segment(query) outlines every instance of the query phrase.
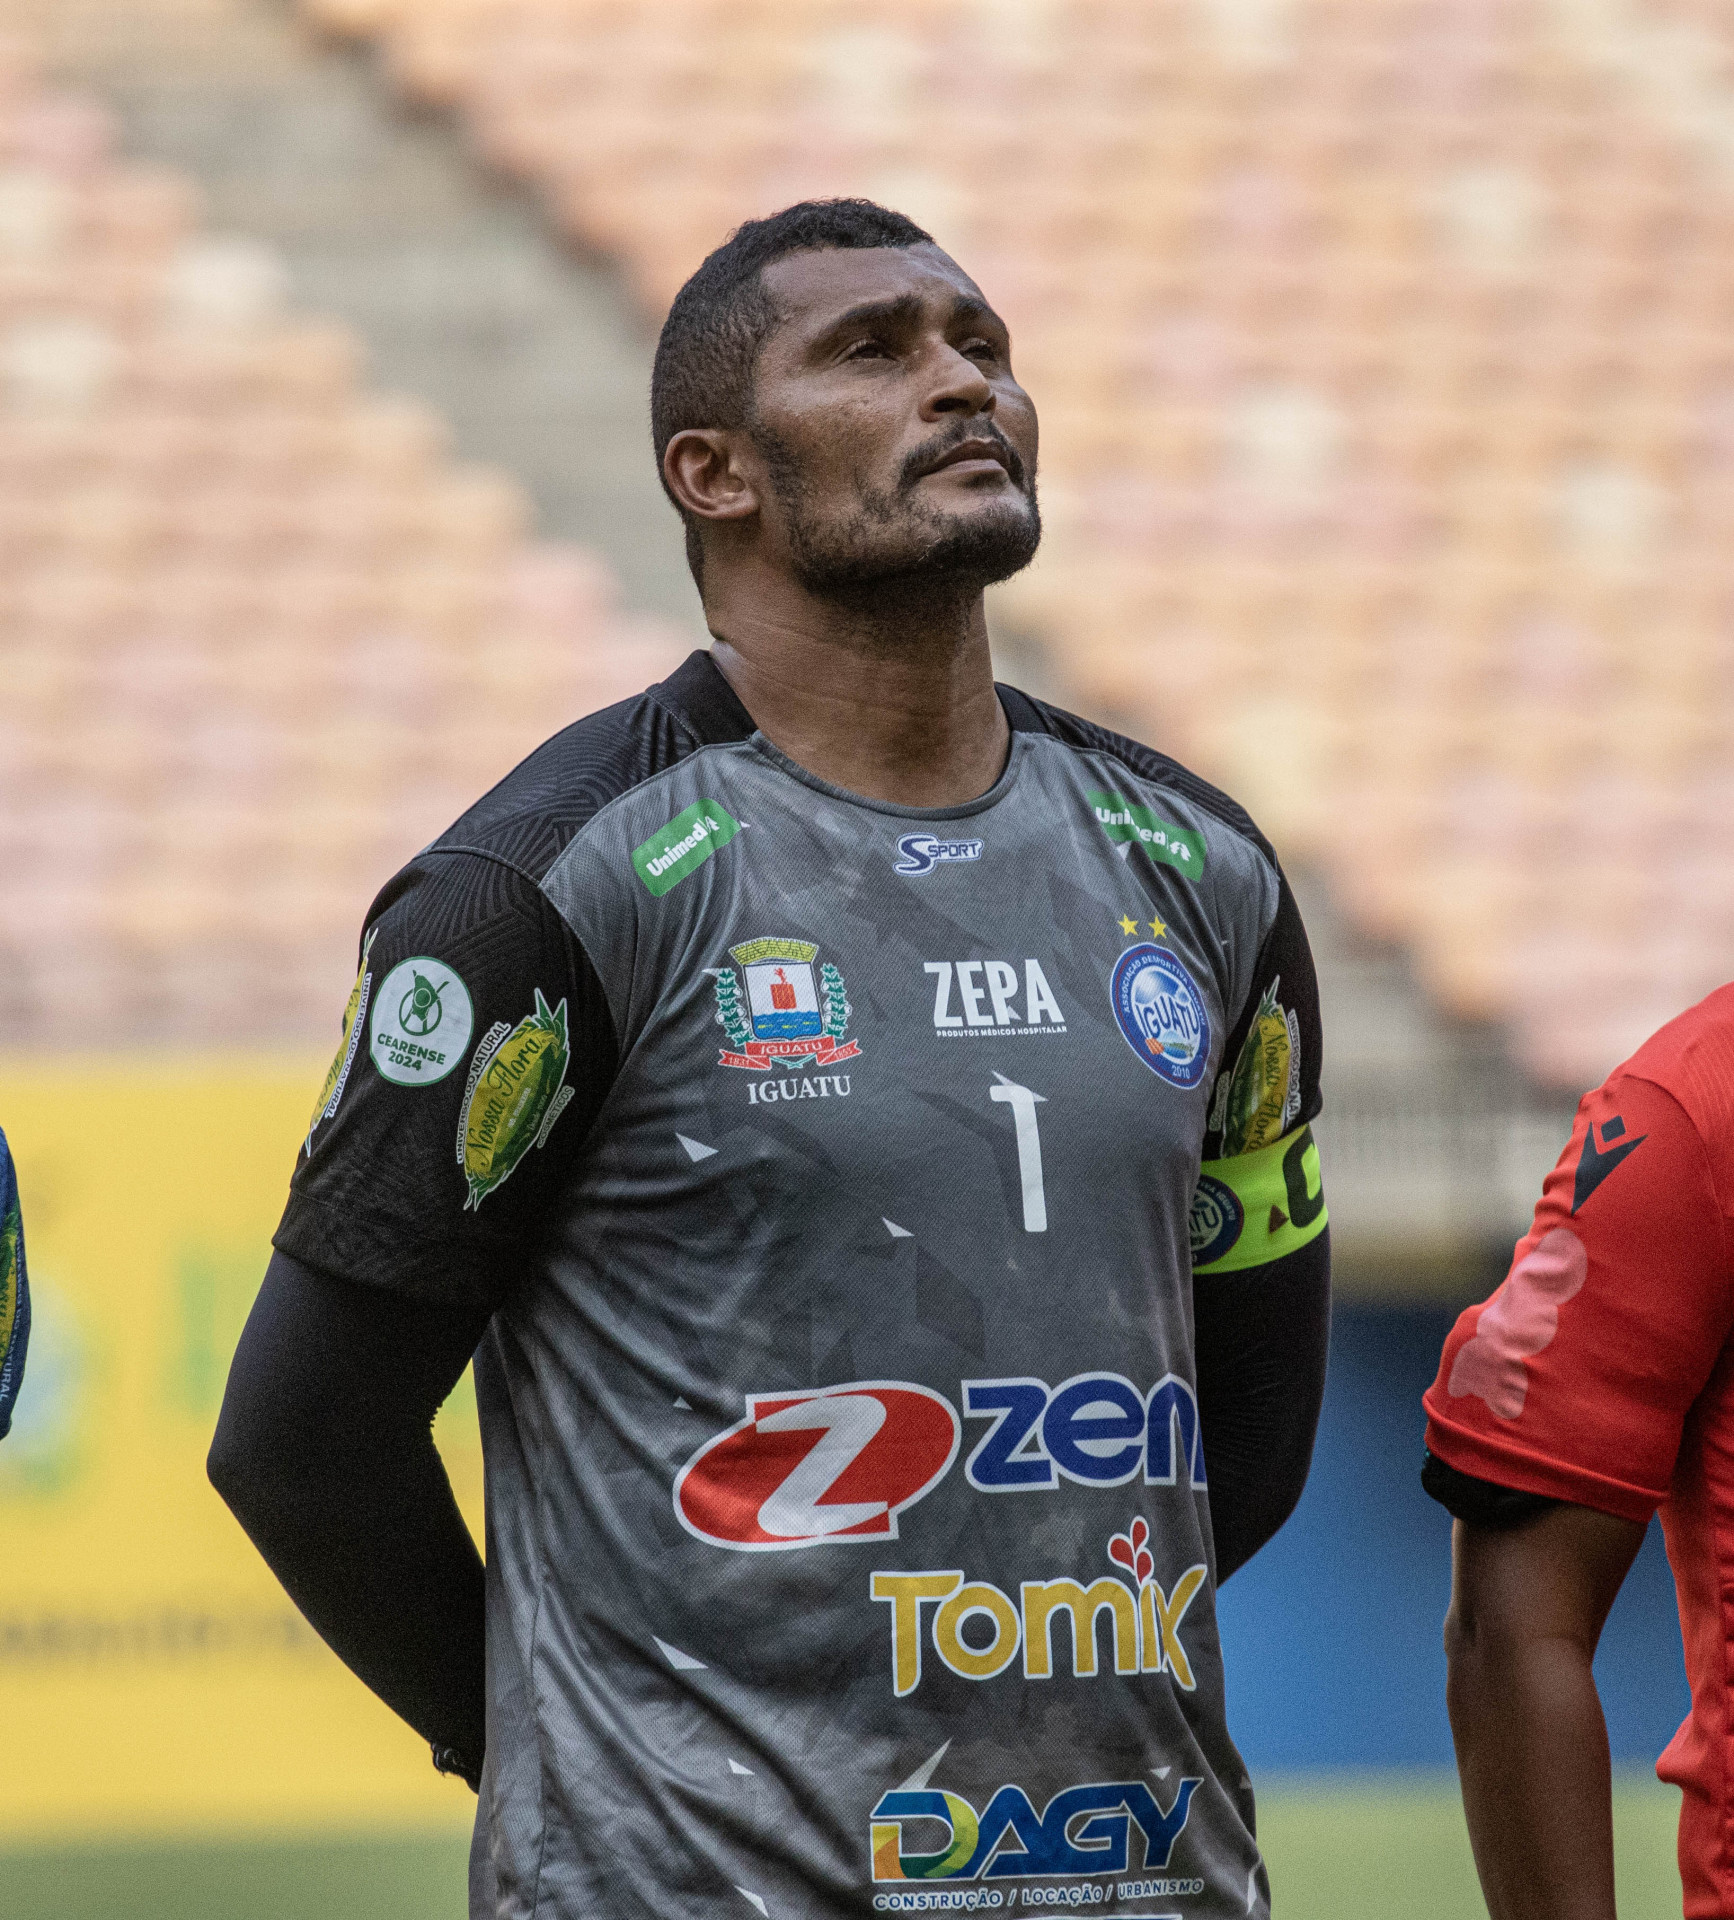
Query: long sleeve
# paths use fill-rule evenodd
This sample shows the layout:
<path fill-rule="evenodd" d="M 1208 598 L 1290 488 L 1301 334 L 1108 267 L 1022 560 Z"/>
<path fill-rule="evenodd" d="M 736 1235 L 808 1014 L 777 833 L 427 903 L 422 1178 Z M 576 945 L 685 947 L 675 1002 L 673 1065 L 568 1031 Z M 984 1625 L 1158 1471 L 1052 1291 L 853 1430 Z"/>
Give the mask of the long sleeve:
<path fill-rule="evenodd" d="M 1199 1404 L 1219 1583 L 1250 1559 L 1276 1533 L 1294 1510 L 1306 1482 L 1323 1398 L 1329 1331 L 1330 1284 L 1329 1229 L 1296 1251 L 1259 1268 L 1194 1279 Z"/>
<path fill-rule="evenodd" d="M 433 1417 L 460 1377 L 489 1317 L 486 1308 L 429 1307 L 396 1293 L 326 1277 L 279 1253 L 273 1257 L 235 1356 L 208 1465 L 212 1481 L 302 1613 L 351 1670 L 435 1747 L 451 1749 L 472 1785 L 485 1748 L 483 1564 L 458 1508 L 430 1432 Z"/>

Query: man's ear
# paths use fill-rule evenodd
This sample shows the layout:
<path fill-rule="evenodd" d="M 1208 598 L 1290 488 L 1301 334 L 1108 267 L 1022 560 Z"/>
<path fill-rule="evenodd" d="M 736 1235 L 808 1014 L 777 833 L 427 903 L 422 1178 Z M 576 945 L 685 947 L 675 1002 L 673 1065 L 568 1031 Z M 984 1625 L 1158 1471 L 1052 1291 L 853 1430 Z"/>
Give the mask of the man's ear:
<path fill-rule="evenodd" d="M 743 436 L 721 429 L 690 429 L 673 435 L 663 453 L 663 472 L 669 489 L 684 512 L 704 522 L 744 521 L 760 511 L 760 494 L 744 454 Z"/>

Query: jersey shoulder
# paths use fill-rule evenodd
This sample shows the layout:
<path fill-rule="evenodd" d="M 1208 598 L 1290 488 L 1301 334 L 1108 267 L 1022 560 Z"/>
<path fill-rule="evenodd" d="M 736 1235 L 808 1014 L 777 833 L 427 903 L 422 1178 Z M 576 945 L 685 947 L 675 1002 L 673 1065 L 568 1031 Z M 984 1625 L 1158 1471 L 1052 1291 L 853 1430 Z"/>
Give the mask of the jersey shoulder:
<path fill-rule="evenodd" d="M 1170 756 L 1107 728 L 1010 687 L 1002 686 L 998 690 L 1014 731 L 1046 734 L 1079 751 L 1113 758 L 1141 783 L 1174 792 L 1248 842 L 1273 869 L 1279 866 L 1274 849 L 1248 813 L 1235 800 Z"/>
<path fill-rule="evenodd" d="M 1734 983 L 1719 988 L 1655 1032 L 1610 1078 L 1610 1083 L 1623 1077 L 1649 1080 L 1671 1094 L 1691 1120 L 1710 1158 L 1725 1204 L 1734 1204 Z"/>
<path fill-rule="evenodd" d="M 425 853 L 472 853 L 514 868 L 538 886 L 564 850 L 602 808 L 707 746 L 748 739 L 755 725 L 706 652 L 696 651 L 672 675 L 641 694 L 580 719 L 548 739 L 462 815 Z"/>

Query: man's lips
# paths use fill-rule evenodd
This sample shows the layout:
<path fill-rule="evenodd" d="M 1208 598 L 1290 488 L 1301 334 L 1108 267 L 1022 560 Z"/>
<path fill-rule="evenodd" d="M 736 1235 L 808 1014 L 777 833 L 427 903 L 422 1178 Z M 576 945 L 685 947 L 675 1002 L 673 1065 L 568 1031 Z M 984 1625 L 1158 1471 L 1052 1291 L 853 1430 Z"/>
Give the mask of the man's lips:
<path fill-rule="evenodd" d="M 995 441 L 972 437 L 952 448 L 925 469 L 922 477 L 942 471 L 960 469 L 967 473 L 984 473 L 994 468 L 1011 478 L 1011 461 L 1007 450 Z"/>

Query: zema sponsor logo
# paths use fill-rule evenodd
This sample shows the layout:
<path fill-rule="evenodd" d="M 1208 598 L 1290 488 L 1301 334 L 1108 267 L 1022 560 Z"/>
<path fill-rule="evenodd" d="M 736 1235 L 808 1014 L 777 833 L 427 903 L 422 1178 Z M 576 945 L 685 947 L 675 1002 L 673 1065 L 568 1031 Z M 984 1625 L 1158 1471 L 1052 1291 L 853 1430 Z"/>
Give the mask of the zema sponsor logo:
<path fill-rule="evenodd" d="M 883 1795 L 870 1816 L 874 1881 L 880 1882 L 1075 1876 L 1125 1872 L 1129 1863 L 1131 1828 L 1139 1829 L 1143 1855 L 1140 1871 L 1162 1871 L 1185 1827 L 1200 1778 L 1182 1777 L 1169 1809 L 1162 1809 L 1148 1786 L 1136 1781 L 1080 1785 L 1056 1793 L 1039 1815 L 1021 1785 L 1001 1785 L 982 1812 L 958 1794 L 926 1786 L 940 1754 L 901 1787 Z M 904 1910 L 904 1902 L 886 1902 L 881 1910 Z"/>
<path fill-rule="evenodd" d="M 740 824 L 719 803 L 703 799 L 686 808 L 631 853 L 632 866 L 653 896 L 665 895 L 723 847 L 740 831 Z"/>
<path fill-rule="evenodd" d="M 1195 880 L 1203 876 L 1206 864 L 1205 842 L 1201 833 L 1162 820 L 1154 812 L 1109 792 L 1093 792 L 1088 797 L 1097 820 L 1111 841 L 1129 847 L 1141 847 L 1151 859 L 1169 866 Z"/>
<path fill-rule="evenodd" d="M 913 833 L 901 837 L 896 845 L 899 857 L 892 871 L 907 876 L 920 876 L 930 873 L 937 864 L 952 862 L 972 862 L 980 859 L 983 843 L 979 839 L 957 840 L 943 840 L 927 833 Z"/>
<path fill-rule="evenodd" d="M 1146 1395 L 1119 1374 L 1098 1373 L 1075 1376 L 1052 1390 L 1040 1380 L 1023 1378 L 963 1382 L 965 1415 L 994 1421 L 969 1457 L 965 1472 L 971 1485 L 984 1492 L 1011 1493 L 1052 1489 L 1063 1479 L 1085 1485 L 1120 1485 L 1142 1476 L 1144 1485 L 1207 1487 L 1196 1400 L 1188 1383 L 1169 1373 Z"/>
<path fill-rule="evenodd" d="M 1101 1669 L 1096 1623 L 1104 1613 L 1109 1620 L 1111 1670 L 1118 1675 L 1170 1673 L 1181 1690 L 1193 1691 L 1196 1680 L 1180 1632 L 1183 1618 L 1208 1577 L 1204 1563 L 1191 1565 L 1166 1590 L 1156 1579 L 1148 1523 L 1141 1517 L 1107 1542 L 1107 1558 L 1129 1577 L 1100 1576 L 1087 1587 L 1073 1577 L 1022 1581 L 1017 1602 L 992 1583 L 969 1580 L 962 1570 L 872 1573 L 870 1595 L 891 1608 L 891 1660 L 895 1693 L 900 1699 L 917 1690 L 924 1675 L 924 1645 L 929 1643 L 943 1666 L 960 1678 L 983 1683 L 1005 1673 L 1022 1649 L 1022 1677 L 1035 1682 L 1052 1678 L 1056 1670 L 1053 1625 L 1062 1617 L 1068 1624 L 1072 1677 L 1093 1680 Z M 924 1639 L 922 1607 L 933 1607 Z"/>
<path fill-rule="evenodd" d="M 952 1404 L 927 1388 L 906 1383 L 866 1382 L 809 1391 L 749 1395 L 746 1418 L 702 1447 L 680 1471 L 672 1490 L 676 1515 L 687 1531 L 715 1545 L 743 1551 L 787 1550 L 831 1542 L 883 1540 L 898 1537 L 897 1517 L 939 1484 L 957 1455 L 961 1426 Z"/>
<path fill-rule="evenodd" d="M 1021 968 L 1006 959 L 924 962 L 924 971 L 935 979 L 933 1023 L 936 1034 L 989 1033 L 1008 1029 L 1025 1032 L 1065 1032 L 1065 1017 L 1038 960 L 1029 957 Z"/>
<path fill-rule="evenodd" d="M 754 1552 L 898 1537 L 897 1517 L 940 1484 L 960 1449 L 961 1421 L 951 1403 L 936 1391 L 910 1383 L 868 1381 L 813 1390 L 750 1395 L 745 1419 L 708 1442 L 681 1468 L 673 1487 L 675 1512 L 688 1531 L 715 1545 Z M 1052 1490 L 1064 1481 L 1097 1486 L 1120 1485 L 1142 1476 L 1143 1484 L 1204 1490 L 1206 1482 L 1196 1402 L 1190 1386 L 1170 1373 L 1146 1394 L 1118 1374 L 1077 1375 L 1053 1389 L 1029 1377 L 962 1382 L 966 1414 L 993 1422 L 968 1459 L 967 1479 L 979 1492 L 1012 1493 Z"/>

